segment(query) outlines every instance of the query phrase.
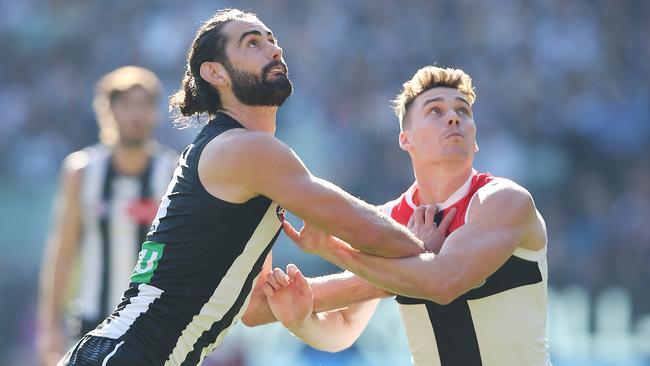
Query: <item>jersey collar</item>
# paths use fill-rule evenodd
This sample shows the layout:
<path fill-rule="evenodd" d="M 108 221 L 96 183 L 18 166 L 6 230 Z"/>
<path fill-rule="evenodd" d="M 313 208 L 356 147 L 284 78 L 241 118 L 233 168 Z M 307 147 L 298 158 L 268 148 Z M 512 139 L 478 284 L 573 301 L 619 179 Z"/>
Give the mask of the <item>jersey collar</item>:
<path fill-rule="evenodd" d="M 477 172 L 474 168 L 472 172 L 466 182 L 444 202 L 436 204 L 438 210 L 442 210 L 446 209 L 450 207 L 456 203 L 465 196 L 470 191 L 471 183 Z M 418 207 L 414 202 L 414 196 L 418 193 L 419 189 L 416 181 L 407 191 L 405 197 L 406 202 L 410 207 L 414 209 Z"/>

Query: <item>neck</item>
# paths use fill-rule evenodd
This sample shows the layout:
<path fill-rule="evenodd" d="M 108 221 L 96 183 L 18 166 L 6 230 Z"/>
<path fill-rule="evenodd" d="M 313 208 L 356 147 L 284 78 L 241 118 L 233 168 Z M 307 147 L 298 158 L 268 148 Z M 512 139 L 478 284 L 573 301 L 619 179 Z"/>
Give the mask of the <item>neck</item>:
<path fill-rule="evenodd" d="M 250 106 L 239 103 L 227 103 L 224 101 L 222 112 L 228 115 L 237 121 L 249 130 L 266 132 L 274 134 L 276 129 L 276 115 L 278 107 L 276 106 Z"/>
<path fill-rule="evenodd" d="M 472 163 L 461 166 L 451 166 L 444 164 L 438 165 L 418 166 L 414 164 L 414 170 L 419 191 L 418 195 L 419 205 L 431 205 L 445 202 L 454 193 L 463 186 L 472 173 Z"/>
<path fill-rule="evenodd" d="M 140 144 L 142 145 L 129 146 L 118 143 L 113 148 L 113 154 L 112 163 L 117 172 L 124 175 L 138 175 L 142 173 L 147 166 L 150 156 L 150 151 L 151 147 L 149 143 Z"/>

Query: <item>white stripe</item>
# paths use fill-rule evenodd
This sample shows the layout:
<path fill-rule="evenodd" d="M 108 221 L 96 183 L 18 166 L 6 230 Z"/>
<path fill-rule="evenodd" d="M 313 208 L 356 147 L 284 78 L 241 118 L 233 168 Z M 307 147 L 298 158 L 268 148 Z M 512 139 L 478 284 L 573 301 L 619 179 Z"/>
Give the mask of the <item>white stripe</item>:
<path fill-rule="evenodd" d="M 91 335 L 116 339 L 125 334 L 140 314 L 144 313 L 155 300 L 160 297 L 163 292 L 162 290 L 147 284 L 139 284 L 137 295 L 131 298 L 131 302 L 127 305 L 115 316 L 110 316 L 110 322 L 105 321 L 96 329 L 88 333 Z"/>
<path fill-rule="evenodd" d="M 107 164 L 110 151 L 103 145 L 96 145 L 83 150 L 88 156 L 88 164 L 84 170 L 81 195 L 82 205 L 82 224 L 83 228 L 80 243 L 81 254 L 79 260 L 80 269 L 78 295 L 81 317 L 88 319 L 93 319 L 106 316 L 106 314 L 99 314 L 100 305 L 99 300 L 101 288 L 101 270 L 102 266 L 101 237 L 99 226 L 99 218 L 105 207 L 103 207 L 102 190 L 107 168 Z"/>
<path fill-rule="evenodd" d="M 119 348 L 124 342 L 125 341 L 121 341 L 121 342 L 117 344 L 115 348 L 112 352 L 108 354 L 102 363 L 102 366 L 106 366 L 110 358 L 116 353 Z"/>
<path fill-rule="evenodd" d="M 214 323 L 222 319 L 237 299 L 252 268 L 276 233 L 281 224 L 276 214 L 277 204 L 272 203 L 268 209 L 250 238 L 246 244 L 244 251 L 234 261 L 208 301 L 203 306 L 199 312 L 186 327 L 179 338 L 165 365 L 180 365 L 193 349 L 195 344 L 204 331 L 208 331 Z M 226 330 L 224 330 L 218 337 L 217 341 L 202 350 L 202 354 L 206 354 L 206 350 L 210 351 L 215 348 Z M 242 314 L 241 310 L 233 320 L 233 324 L 237 322 Z"/>
<path fill-rule="evenodd" d="M 437 345 L 436 338 L 427 309 L 425 304 L 399 304 L 399 308 L 406 332 L 410 350 L 412 357 L 412 364 L 415 366 L 427 365 L 428 366 L 440 366 L 440 362 Z"/>

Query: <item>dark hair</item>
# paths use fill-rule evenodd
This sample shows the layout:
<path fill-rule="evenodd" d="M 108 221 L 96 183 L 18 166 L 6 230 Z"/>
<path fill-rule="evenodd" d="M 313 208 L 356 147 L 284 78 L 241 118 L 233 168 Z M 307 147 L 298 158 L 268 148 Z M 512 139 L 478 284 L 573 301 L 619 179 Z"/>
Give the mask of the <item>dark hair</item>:
<path fill-rule="evenodd" d="M 220 10 L 214 15 L 203 23 L 198 30 L 187 55 L 187 61 L 185 75 L 181 83 L 181 88 L 170 97 L 170 111 L 178 110 L 182 116 L 199 116 L 204 113 L 214 115 L 222 106 L 219 93 L 216 89 L 201 77 L 200 72 L 201 65 L 205 62 L 214 62 L 227 63 L 228 60 L 225 49 L 227 38 L 221 31 L 224 26 L 233 20 L 251 18 L 258 19 L 255 14 L 229 8 Z M 174 123 L 178 126 L 183 127 L 191 123 L 178 120 Z"/>

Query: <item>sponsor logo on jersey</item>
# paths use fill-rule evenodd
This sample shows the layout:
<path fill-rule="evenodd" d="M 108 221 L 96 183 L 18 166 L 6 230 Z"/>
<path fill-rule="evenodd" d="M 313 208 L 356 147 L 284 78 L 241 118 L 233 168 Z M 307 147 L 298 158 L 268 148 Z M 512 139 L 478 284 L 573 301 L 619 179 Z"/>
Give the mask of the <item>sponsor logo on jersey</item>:
<path fill-rule="evenodd" d="M 147 241 L 142 244 L 142 248 L 139 254 L 139 257 L 133 273 L 131 277 L 131 282 L 138 283 L 150 283 L 152 277 L 164 252 L 165 244 L 155 242 Z"/>

